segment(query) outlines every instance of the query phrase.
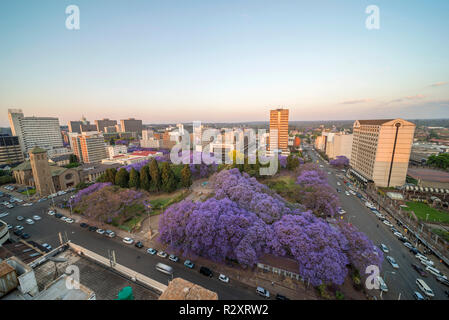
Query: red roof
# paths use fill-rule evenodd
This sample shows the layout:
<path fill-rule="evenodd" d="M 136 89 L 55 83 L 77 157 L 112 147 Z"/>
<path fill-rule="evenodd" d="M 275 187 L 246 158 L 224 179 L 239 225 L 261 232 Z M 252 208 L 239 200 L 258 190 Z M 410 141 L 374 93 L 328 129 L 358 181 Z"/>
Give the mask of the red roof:
<path fill-rule="evenodd" d="M 130 155 L 137 156 L 146 156 L 153 155 L 157 153 L 156 151 L 135 151 Z"/>

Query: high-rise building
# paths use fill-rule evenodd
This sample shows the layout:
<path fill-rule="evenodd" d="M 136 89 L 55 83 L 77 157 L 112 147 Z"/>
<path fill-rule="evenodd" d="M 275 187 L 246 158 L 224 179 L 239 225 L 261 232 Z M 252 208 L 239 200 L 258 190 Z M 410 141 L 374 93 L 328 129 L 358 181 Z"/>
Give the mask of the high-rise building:
<path fill-rule="evenodd" d="M 25 117 L 21 109 L 9 109 L 8 114 L 9 120 L 13 135 L 18 137 L 22 152 L 25 153 L 37 146 L 46 150 L 50 150 L 54 148 L 58 148 L 63 146 L 63 142 L 58 118 L 46 117 Z"/>
<path fill-rule="evenodd" d="M 29 153 L 31 166 L 34 182 L 36 187 L 36 191 L 41 197 L 46 196 L 55 192 L 55 189 L 52 178 L 52 175 L 49 164 L 46 150 L 38 147 L 34 147 Z"/>
<path fill-rule="evenodd" d="M 277 109 L 275 110 L 270 110 L 270 121 L 269 150 L 273 152 L 277 151 L 283 153 L 288 153 L 288 129 L 289 109 Z"/>
<path fill-rule="evenodd" d="M 344 156 L 349 159 L 351 158 L 353 135 L 351 134 L 346 134 L 343 132 L 328 134 L 326 145 L 326 154 L 329 159 L 334 159 L 338 156 Z"/>
<path fill-rule="evenodd" d="M 105 144 L 103 135 L 95 132 L 87 132 L 80 134 L 76 135 L 72 135 L 72 148 L 74 153 L 77 157 L 80 162 L 87 163 L 95 163 L 100 162 L 107 157 Z"/>
<path fill-rule="evenodd" d="M 100 132 L 106 132 L 104 128 L 116 126 L 117 122 L 116 120 L 111 120 L 106 118 L 106 119 L 99 120 L 95 120 L 96 128 L 97 131 Z"/>
<path fill-rule="evenodd" d="M 142 120 L 137 120 L 133 118 L 128 118 L 130 119 L 126 119 L 120 120 L 120 126 L 121 132 L 134 132 L 141 136 L 142 132 Z"/>
<path fill-rule="evenodd" d="M 21 150 L 18 137 L 16 136 L 10 136 L 6 134 L 0 134 L 0 165 L 9 165 L 19 163 L 24 161 L 24 156 Z"/>
<path fill-rule="evenodd" d="M 402 186 L 405 182 L 411 150 L 415 128 L 415 124 L 399 118 L 397 119 L 375 120 L 355 120 L 353 127 L 353 139 L 351 157 L 350 163 L 351 167 L 350 173 L 362 183 L 374 182 L 377 187 L 389 187 Z"/>
<path fill-rule="evenodd" d="M 81 128 L 82 122 L 80 121 L 69 121 L 68 124 L 69 132 L 74 133 L 81 133 Z"/>

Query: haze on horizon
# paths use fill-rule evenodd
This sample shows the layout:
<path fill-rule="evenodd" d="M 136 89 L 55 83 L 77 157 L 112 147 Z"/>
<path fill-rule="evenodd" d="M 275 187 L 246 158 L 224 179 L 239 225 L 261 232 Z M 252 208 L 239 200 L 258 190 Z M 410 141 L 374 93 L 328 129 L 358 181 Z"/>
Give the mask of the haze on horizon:
<path fill-rule="evenodd" d="M 428 3 L 416 0 L 387 1 L 379 0 L 375 3 L 380 9 L 380 30 L 365 29 L 366 8 L 372 1 L 284 1 L 280 3 L 269 1 L 172 1 L 168 2 L 139 0 L 119 1 L 60 0 L 22 1 L 5 0 L 0 3 L 0 104 L 0 126 L 8 126 L 7 108 L 21 108 L 26 116 L 58 116 L 61 126 L 84 115 L 90 121 L 107 117 L 116 120 L 132 117 L 142 119 L 144 123 L 172 123 L 199 120 L 206 122 L 229 122 L 268 121 L 270 108 L 289 107 L 291 121 L 322 120 L 344 120 L 376 118 L 449 118 L 449 18 L 449 1 L 437 0 Z M 80 9 L 80 30 L 68 30 L 65 26 L 65 7 L 75 3 Z"/>

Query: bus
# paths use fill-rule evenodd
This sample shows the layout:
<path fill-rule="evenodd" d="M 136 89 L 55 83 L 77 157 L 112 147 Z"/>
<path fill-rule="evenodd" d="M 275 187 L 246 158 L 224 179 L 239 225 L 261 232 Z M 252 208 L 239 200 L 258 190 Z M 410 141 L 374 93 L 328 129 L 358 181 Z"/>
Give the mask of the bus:
<path fill-rule="evenodd" d="M 167 265 L 161 263 L 157 263 L 156 267 L 156 271 L 157 270 L 168 275 L 173 275 L 173 268 Z"/>

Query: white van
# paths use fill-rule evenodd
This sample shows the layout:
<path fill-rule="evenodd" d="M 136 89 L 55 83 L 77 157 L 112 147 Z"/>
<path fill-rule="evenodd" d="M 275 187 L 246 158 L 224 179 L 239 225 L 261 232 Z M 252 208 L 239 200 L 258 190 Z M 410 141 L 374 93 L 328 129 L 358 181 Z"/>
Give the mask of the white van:
<path fill-rule="evenodd" d="M 429 266 L 428 267 L 427 265 L 426 270 L 432 274 L 437 277 L 441 277 L 446 279 L 448 278 L 444 275 L 437 269 L 433 267 Z"/>
<path fill-rule="evenodd" d="M 173 268 L 167 265 L 161 263 L 157 263 L 156 267 L 156 271 L 157 270 L 161 272 L 169 275 L 173 275 Z"/>
<path fill-rule="evenodd" d="M 421 279 L 417 279 L 416 282 L 416 283 L 421 291 L 427 296 L 430 297 L 434 297 L 434 293 L 433 292 L 427 284 Z"/>
<path fill-rule="evenodd" d="M 388 292 L 388 288 L 385 282 L 382 277 L 378 276 L 377 279 L 379 285 L 379 289 L 384 292 Z"/>
<path fill-rule="evenodd" d="M 424 264 L 428 266 L 432 266 L 434 265 L 433 261 L 432 261 L 425 256 L 418 253 L 414 256 L 418 259 Z"/>

